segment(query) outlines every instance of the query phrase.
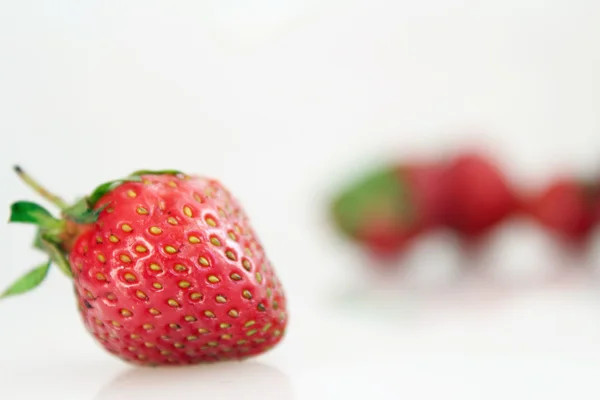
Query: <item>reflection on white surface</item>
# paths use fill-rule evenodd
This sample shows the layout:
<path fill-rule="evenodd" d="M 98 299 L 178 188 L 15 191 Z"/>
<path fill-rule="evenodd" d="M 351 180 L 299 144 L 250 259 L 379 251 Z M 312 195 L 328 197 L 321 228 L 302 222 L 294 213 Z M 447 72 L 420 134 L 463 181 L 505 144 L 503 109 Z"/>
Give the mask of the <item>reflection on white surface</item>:
<path fill-rule="evenodd" d="M 412 354 L 400 356 L 396 362 L 385 362 L 377 364 L 377 374 L 373 373 L 374 364 L 339 365 L 334 368 L 316 368 L 298 379 L 298 399 L 347 399 L 394 400 L 404 399 L 459 400 L 479 400 L 542 399 L 546 400 L 575 399 L 579 400 L 598 399 L 600 395 L 600 385 L 590 385 L 591 382 L 597 381 L 594 364 L 569 360 L 560 361 L 550 358 L 532 358 L 525 356 L 504 356 L 500 353 L 475 356 L 455 352 L 436 356 Z M 557 380 L 553 377 L 564 377 Z"/>
<path fill-rule="evenodd" d="M 433 352 L 421 352 L 417 349 L 386 356 L 372 354 L 354 362 L 329 361 L 295 369 L 293 381 L 276 368 L 255 362 L 218 364 L 209 366 L 186 368 L 139 368 L 127 370 L 105 386 L 93 400 L 163 400 L 167 398 L 206 398 L 218 400 L 238 399 L 251 400 L 296 400 L 366 398 L 395 400 L 407 395 L 414 399 L 503 400 L 515 398 L 526 399 L 597 399 L 600 394 L 600 385 L 595 384 L 598 363 L 589 358 L 567 357 L 559 359 L 551 354 L 543 355 L 524 352 L 522 354 L 498 351 L 482 351 L 478 353 L 457 350 Z M 563 377 L 558 379 L 548 377 Z"/>
<path fill-rule="evenodd" d="M 107 384 L 93 400 L 128 400 L 140 398 L 146 400 L 162 400 L 174 398 L 190 399 L 194 398 L 215 399 L 242 399 L 246 400 L 273 399 L 293 399 L 294 395 L 289 378 L 275 367 L 256 362 L 232 362 L 192 367 L 144 368 L 135 368 L 129 369 Z"/>

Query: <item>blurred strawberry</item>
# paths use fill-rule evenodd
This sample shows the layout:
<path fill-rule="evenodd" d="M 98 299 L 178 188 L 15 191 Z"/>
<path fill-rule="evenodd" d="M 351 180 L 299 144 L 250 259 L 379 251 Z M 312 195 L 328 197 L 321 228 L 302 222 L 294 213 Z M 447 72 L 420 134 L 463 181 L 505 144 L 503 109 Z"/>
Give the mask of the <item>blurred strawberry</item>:
<path fill-rule="evenodd" d="M 405 182 L 410 189 L 410 195 L 418 216 L 418 225 L 423 229 L 430 229 L 440 226 L 443 220 L 445 205 L 445 193 L 444 180 L 446 167 L 441 163 L 412 163 L 397 167 L 397 169 L 401 182 Z"/>
<path fill-rule="evenodd" d="M 556 179 L 541 192 L 538 196 L 534 197 L 528 206 L 529 213 L 545 228 L 559 235 L 572 244 L 582 244 L 588 238 L 598 221 L 600 216 L 599 210 L 600 198 L 597 185 L 587 185 L 574 179 L 564 177 Z"/>
<path fill-rule="evenodd" d="M 446 172 L 444 180 L 445 192 L 445 224 L 470 241 L 481 238 L 506 219 L 519 208 L 519 202 L 499 168 L 484 156 L 476 153 L 464 153 L 451 160 Z"/>
<path fill-rule="evenodd" d="M 336 227 L 349 238 L 358 243 L 376 257 L 385 259 L 399 255 L 413 239 L 423 232 L 437 224 L 441 213 L 441 186 L 438 181 L 442 178 L 442 169 L 435 165 L 406 164 L 385 166 L 358 179 L 339 193 L 332 203 L 331 211 Z"/>

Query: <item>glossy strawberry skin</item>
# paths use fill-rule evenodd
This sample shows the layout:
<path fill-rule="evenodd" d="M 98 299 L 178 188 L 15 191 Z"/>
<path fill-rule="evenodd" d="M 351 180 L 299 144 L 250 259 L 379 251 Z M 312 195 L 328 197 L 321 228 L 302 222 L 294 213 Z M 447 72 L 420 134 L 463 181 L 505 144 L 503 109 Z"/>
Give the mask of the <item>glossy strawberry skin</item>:
<path fill-rule="evenodd" d="M 449 163 L 444 179 L 445 201 L 444 220 L 446 225 L 468 240 L 474 240 L 480 238 L 496 227 L 519 209 L 519 203 L 506 178 L 499 169 L 483 155 L 475 153 L 466 153 L 458 156 Z"/>
<path fill-rule="evenodd" d="M 244 212 L 234 198 L 219 182 L 199 177 L 164 175 L 142 175 L 142 182 L 127 182 L 110 191 L 97 204 L 97 208 L 105 207 L 94 224 L 90 225 L 77 239 L 69 255 L 80 311 L 86 327 L 106 350 L 127 361 L 143 364 L 191 364 L 229 359 L 239 359 L 263 353 L 279 343 L 284 335 L 287 322 L 285 295 L 267 257 Z"/>
<path fill-rule="evenodd" d="M 587 239 L 598 221 L 598 216 L 594 208 L 594 200 L 586 190 L 584 185 L 579 183 L 572 179 L 563 178 L 557 179 L 545 188 L 529 205 L 529 212 L 542 226 L 572 243 L 582 243 Z"/>

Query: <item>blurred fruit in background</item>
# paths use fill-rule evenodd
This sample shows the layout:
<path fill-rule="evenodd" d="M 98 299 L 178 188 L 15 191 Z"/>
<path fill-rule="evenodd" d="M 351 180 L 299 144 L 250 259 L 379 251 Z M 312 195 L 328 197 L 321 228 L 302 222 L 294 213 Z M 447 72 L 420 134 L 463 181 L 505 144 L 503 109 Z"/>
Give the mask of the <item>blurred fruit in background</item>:
<path fill-rule="evenodd" d="M 335 224 L 341 233 L 362 246 L 373 256 L 380 259 L 389 259 L 398 255 L 420 234 L 438 225 L 443 212 L 440 181 L 443 170 L 436 164 L 406 163 L 395 165 L 385 165 L 371 171 L 352 182 L 339 192 L 331 203 L 331 214 Z"/>
<path fill-rule="evenodd" d="M 332 216 L 336 226 L 343 235 L 360 244 L 375 256 L 387 258 L 396 254 L 402 250 L 415 233 L 412 205 L 407 194 L 407 189 L 400 180 L 393 166 L 384 166 L 359 178 L 340 193 L 333 201 L 331 207 Z"/>
<path fill-rule="evenodd" d="M 532 196 L 527 205 L 528 213 L 543 227 L 561 238 L 568 244 L 578 246 L 585 245 L 597 224 L 600 216 L 598 212 L 600 203 L 600 182 L 590 184 L 584 181 L 564 176 L 555 178 L 538 194 Z"/>
<path fill-rule="evenodd" d="M 519 209 L 517 197 L 500 168 L 493 163 L 491 159 L 482 154 L 471 152 L 460 154 L 450 161 L 443 179 L 445 211 L 444 224 L 469 241 L 476 241 L 484 236 L 515 213 Z"/>
<path fill-rule="evenodd" d="M 436 230 L 446 230 L 455 234 L 468 250 L 475 248 L 501 225 L 515 216 L 526 216 L 532 222 L 557 235 L 570 244 L 585 244 L 600 220 L 600 179 L 593 180 L 593 185 L 569 177 L 555 178 L 539 193 L 523 195 L 524 190 L 511 182 L 491 156 L 483 152 L 464 150 L 438 159 L 417 162 L 404 160 L 398 160 L 369 171 L 340 189 L 331 202 L 330 212 L 335 228 L 347 238 L 378 260 L 390 261 L 402 256 L 412 243 L 423 235 Z M 388 266 L 394 263 L 383 263 Z"/>

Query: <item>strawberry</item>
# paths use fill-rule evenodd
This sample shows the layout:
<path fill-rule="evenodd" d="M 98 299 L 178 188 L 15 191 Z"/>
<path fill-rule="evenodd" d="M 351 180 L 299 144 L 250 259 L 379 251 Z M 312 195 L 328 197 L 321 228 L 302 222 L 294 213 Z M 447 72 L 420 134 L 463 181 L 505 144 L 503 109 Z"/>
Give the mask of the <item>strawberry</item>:
<path fill-rule="evenodd" d="M 444 179 L 445 203 L 444 219 L 445 225 L 454 230 L 469 241 L 480 238 L 497 226 L 518 209 L 518 202 L 504 175 L 496 166 L 482 155 L 475 153 L 464 153 L 451 160 L 446 170 Z"/>
<path fill-rule="evenodd" d="M 544 227 L 565 239 L 568 243 L 577 244 L 582 244 L 590 235 L 598 221 L 597 208 L 600 198 L 597 186 L 588 185 L 571 178 L 562 177 L 554 180 L 540 193 L 531 200 L 528 206 L 529 214 Z"/>
<path fill-rule="evenodd" d="M 27 292 L 41 284 L 53 262 L 73 281 L 79 310 L 85 327 L 106 350 L 126 361 L 143 365 L 190 364 L 248 357 L 264 353 L 282 340 L 287 325 L 286 300 L 281 285 L 244 211 L 225 187 L 216 180 L 183 174 L 177 171 L 139 171 L 126 178 L 101 185 L 89 196 L 71 206 L 43 189 L 20 169 L 16 169 L 20 176 L 36 190 L 62 209 L 61 219 L 56 219 L 45 209 L 34 203 L 22 201 L 12 204 L 11 222 L 34 223 L 39 227 L 35 246 L 48 254 L 50 260 L 27 274 L 6 290 L 2 298 Z"/>
<path fill-rule="evenodd" d="M 335 225 L 340 232 L 369 251 L 374 256 L 379 259 L 387 259 L 399 255 L 418 235 L 438 225 L 441 214 L 441 186 L 440 181 L 442 169 L 436 165 L 413 163 L 385 166 L 371 172 L 353 182 L 338 193 L 331 205 L 331 212 Z"/>
<path fill-rule="evenodd" d="M 410 189 L 411 201 L 418 217 L 420 229 L 423 231 L 440 227 L 443 221 L 445 202 L 444 180 L 445 164 L 441 163 L 409 163 L 398 166 L 397 170 L 399 177 Z"/>

